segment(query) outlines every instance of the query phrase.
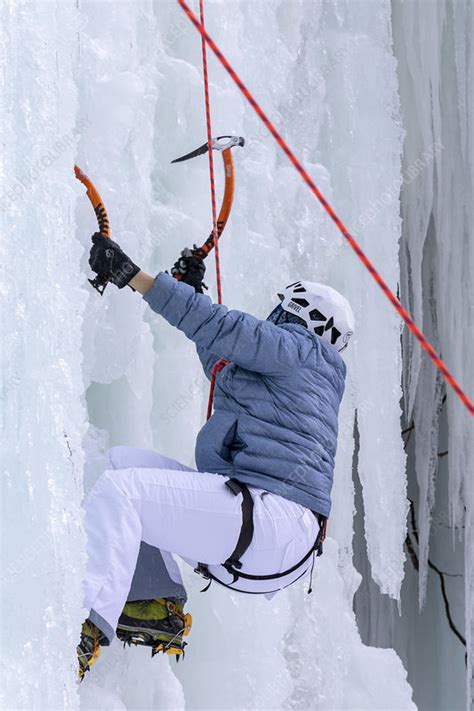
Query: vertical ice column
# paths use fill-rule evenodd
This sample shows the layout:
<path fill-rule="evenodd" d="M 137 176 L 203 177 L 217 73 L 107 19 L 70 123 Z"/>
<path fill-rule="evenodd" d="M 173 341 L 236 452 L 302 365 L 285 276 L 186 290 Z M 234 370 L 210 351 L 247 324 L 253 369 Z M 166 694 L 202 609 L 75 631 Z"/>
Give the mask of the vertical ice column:
<path fill-rule="evenodd" d="M 394 3 L 395 50 L 399 60 L 399 72 L 404 121 L 407 128 L 404 161 L 404 190 L 402 194 L 402 207 L 404 220 L 402 260 L 403 278 L 403 295 L 419 322 L 432 328 L 434 343 L 450 369 L 472 399 L 472 354 L 474 350 L 474 320 L 472 274 L 474 270 L 474 251 L 472 235 L 473 213 L 472 193 L 473 185 L 473 111 L 471 89 L 473 78 L 472 40 L 472 6 L 469 2 L 445 0 L 437 3 Z M 424 601 L 432 507 L 435 499 L 435 479 L 438 467 L 438 421 L 442 391 L 439 384 L 439 377 L 431 364 L 421 360 L 418 346 L 408 336 L 405 341 L 407 414 L 413 417 L 417 476 L 420 492 L 418 523 L 420 534 L 420 603 Z M 471 686 L 472 648 L 474 554 L 472 545 L 474 506 L 473 468 L 474 458 L 472 419 L 448 386 L 447 397 L 449 487 L 451 524 L 464 533 L 466 597 L 466 633 L 469 656 L 467 680 Z M 468 699 L 474 694 L 469 687 Z"/>
<path fill-rule="evenodd" d="M 390 6 L 388 2 L 366 3 L 339 2 L 323 16 L 323 48 L 327 66 L 325 80 L 326 118 L 320 140 L 320 158 L 328 168 L 333 191 L 333 206 L 395 293 L 399 277 L 398 244 L 400 233 L 399 200 L 402 132 L 395 62 L 391 47 Z M 347 296 L 354 309 L 356 322 L 354 340 L 347 352 L 348 378 L 345 406 L 342 411 L 339 453 L 344 453 L 343 466 L 348 467 L 347 441 L 352 438 L 353 420 L 351 410 L 356 409 L 360 443 L 358 470 L 363 489 L 366 537 L 372 575 L 384 593 L 397 597 L 403 577 L 404 551 L 407 512 L 405 460 L 400 432 L 401 364 L 399 318 L 377 285 L 346 243 L 339 245 L 335 227 L 326 227 L 328 245 L 323 242 L 317 255 L 318 263 L 329 262 L 324 271 L 331 283 Z M 335 519 L 347 518 L 348 508 L 353 506 L 353 493 L 347 481 L 345 492 L 339 485 L 342 472 L 338 464 L 335 489 Z M 348 544 L 346 531 L 344 545 Z"/>
<path fill-rule="evenodd" d="M 444 3 L 420 4 L 395 4 L 394 9 L 394 47 L 399 60 L 398 71 L 405 129 L 404 156 L 402 194 L 403 238 L 401 246 L 401 274 L 402 296 L 409 305 L 411 313 L 433 342 L 438 340 L 436 310 L 437 293 L 434 285 L 434 273 L 438 264 L 428 256 L 423 267 L 424 255 L 435 241 L 432 211 L 435 182 L 435 160 L 442 147 L 436 139 L 440 123 L 440 109 L 438 92 L 433 93 L 433 104 L 430 99 L 433 86 L 440 86 L 440 29 L 445 17 Z M 416 439 L 418 443 L 416 454 L 417 477 L 420 488 L 420 505 L 418 515 L 420 526 L 420 603 L 424 598 L 426 581 L 430 514 L 433 503 L 438 431 L 438 410 L 441 400 L 440 381 L 432 364 L 426 359 L 417 342 L 407 332 L 404 337 L 405 349 L 405 364 L 404 383 L 407 424 L 413 418 Z M 429 286 L 424 292 L 422 284 L 424 278 Z M 419 58 L 426 54 L 424 61 Z"/>
<path fill-rule="evenodd" d="M 75 72 L 78 93 L 79 115 L 88 125 L 78 145 L 78 163 L 94 180 L 100 190 L 109 215 L 112 236 L 136 264 L 152 275 L 166 265 L 151 257 L 153 245 L 159 241 L 159 235 L 150 232 L 150 216 L 152 211 L 151 174 L 155 162 L 154 147 L 155 120 L 173 108 L 158 94 L 156 56 L 159 45 L 159 31 L 151 1 L 108 2 L 80 0 L 80 30 L 77 37 L 78 55 Z M 86 443 L 86 486 L 90 486 L 106 465 L 103 457 L 106 442 L 153 449 L 153 437 L 150 416 L 152 406 L 155 356 L 150 330 L 143 317 L 149 308 L 138 293 L 108 285 L 102 297 L 88 287 L 90 295 L 84 330 L 84 377 L 87 389 L 88 414 L 91 424 Z M 81 707 L 95 709 L 113 702 L 116 707 L 139 708 L 152 707 L 164 699 L 167 707 L 180 708 L 181 687 L 168 666 L 168 658 L 150 660 L 150 650 L 132 648 L 126 650 L 116 640 L 110 648 L 104 649 L 100 660 L 81 690 Z M 82 264 L 85 274 L 91 274 L 87 259 L 91 233 L 97 229 L 94 216 L 86 200 L 78 204 L 77 218 L 78 238 L 86 248 Z"/>
<path fill-rule="evenodd" d="M 73 172 L 76 141 L 83 126 L 76 124 L 76 89 L 72 77 L 78 13 L 74 2 L 5 2 L 2 7 L 2 28 L 6 65 L 2 101 L 2 149 L 3 161 L 1 194 L 3 227 L 2 262 L 2 439 L 3 443 L 2 540 L 2 640 L 4 689 L 3 708 L 77 708 L 75 650 L 82 620 L 80 584 L 84 564 L 80 506 L 82 495 L 82 466 L 81 441 L 84 429 L 81 341 L 82 316 L 86 299 L 79 263 L 82 250 L 74 236 L 74 208 L 77 194 Z"/>
<path fill-rule="evenodd" d="M 152 273 L 157 268 L 150 260 L 152 237 L 149 231 L 154 124 L 157 101 L 155 82 L 156 28 L 151 1 L 114 3 L 86 0 L 80 6 L 80 31 L 77 38 L 78 52 L 75 74 L 78 89 L 79 117 L 87 126 L 78 145 L 78 163 L 95 181 L 107 206 L 112 236 L 139 266 Z M 129 435 L 130 441 L 140 445 L 151 444 L 149 409 L 151 405 L 151 340 L 142 316 L 147 307 L 138 294 L 133 294 L 128 287 L 120 291 L 110 284 L 101 299 L 92 290 L 84 336 L 85 374 L 87 383 L 109 384 L 122 378 L 121 389 L 116 391 L 121 403 L 113 402 L 113 392 L 98 393 L 101 425 L 111 427 L 120 444 Z M 78 218 L 79 238 L 87 249 L 82 265 L 86 274 L 91 273 L 86 259 L 91 235 L 98 227 L 87 201 L 79 204 Z"/>

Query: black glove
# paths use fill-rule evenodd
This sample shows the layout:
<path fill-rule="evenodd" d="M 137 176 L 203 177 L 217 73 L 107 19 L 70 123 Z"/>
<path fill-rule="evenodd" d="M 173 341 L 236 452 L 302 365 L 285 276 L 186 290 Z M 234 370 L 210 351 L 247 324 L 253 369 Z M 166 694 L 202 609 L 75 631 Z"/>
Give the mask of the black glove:
<path fill-rule="evenodd" d="M 199 249 L 195 246 L 193 250 L 186 248 L 181 252 L 181 256 L 171 270 L 171 274 L 176 277 L 180 274 L 180 280 L 194 287 L 197 292 L 202 294 L 207 287 L 203 282 L 203 280 L 206 269 L 202 256 L 200 254 Z"/>
<path fill-rule="evenodd" d="M 94 287 L 105 286 L 106 282 L 111 282 L 120 289 L 125 287 L 129 282 L 140 270 L 122 250 L 118 244 L 109 238 L 104 237 L 101 233 L 95 233 L 92 237 L 93 246 L 90 251 L 89 264 L 92 270 L 97 274 L 97 278 L 91 282 Z"/>

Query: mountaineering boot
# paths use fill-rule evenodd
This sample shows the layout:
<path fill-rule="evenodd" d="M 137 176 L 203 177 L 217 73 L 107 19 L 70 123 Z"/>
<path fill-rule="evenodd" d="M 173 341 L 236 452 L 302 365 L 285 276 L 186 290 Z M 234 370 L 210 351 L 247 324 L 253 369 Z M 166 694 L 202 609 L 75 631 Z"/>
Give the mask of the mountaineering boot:
<path fill-rule="evenodd" d="M 85 672 L 89 671 L 91 667 L 97 660 L 100 654 L 100 646 L 104 643 L 109 644 L 107 639 L 94 623 L 87 619 L 82 626 L 81 639 L 77 649 L 77 653 L 79 665 L 78 677 L 81 682 L 84 677 Z"/>
<path fill-rule="evenodd" d="M 116 633 L 118 638 L 125 644 L 144 645 L 152 648 L 152 657 L 159 652 L 176 655 L 177 661 L 183 655 L 186 644 L 183 639 L 190 631 L 192 624 L 192 618 L 190 614 L 185 614 L 183 610 L 183 604 L 175 598 L 161 598 L 150 600 L 143 600 L 126 603 L 118 622 Z"/>

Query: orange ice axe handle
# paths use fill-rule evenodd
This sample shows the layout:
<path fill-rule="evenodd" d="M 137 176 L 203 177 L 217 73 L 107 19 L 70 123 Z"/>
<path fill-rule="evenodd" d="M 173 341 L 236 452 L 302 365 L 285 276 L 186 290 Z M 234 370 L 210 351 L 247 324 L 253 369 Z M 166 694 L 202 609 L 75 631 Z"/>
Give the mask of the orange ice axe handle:
<path fill-rule="evenodd" d="M 231 150 L 235 146 L 244 147 L 245 141 L 243 137 L 233 136 L 220 136 L 212 141 L 212 149 L 222 152 L 225 177 L 225 186 L 223 199 L 217 221 L 217 231 L 218 239 L 220 238 L 224 230 L 230 214 L 233 202 L 235 185 L 234 165 Z M 201 247 L 196 247 L 196 253 L 204 259 L 211 252 L 215 245 L 214 233 L 212 231 L 208 238 Z M 185 161 L 207 153 L 209 149 L 207 142 L 197 149 L 171 162 L 176 163 Z M 178 274 L 174 277 L 180 280 L 182 276 Z"/>
<path fill-rule="evenodd" d="M 96 215 L 99 231 L 105 238 L 110 238 L 110 227 L 107 212 L 104 206 L 101 196 L 88 176 L 75 164 L 74 169 L 75 176 L 86 188 L 86 192 Z M 108 282 L 108 278 L 98 275 L 93 279 L 88 279 L 89 283 L 102 295 Z"/>

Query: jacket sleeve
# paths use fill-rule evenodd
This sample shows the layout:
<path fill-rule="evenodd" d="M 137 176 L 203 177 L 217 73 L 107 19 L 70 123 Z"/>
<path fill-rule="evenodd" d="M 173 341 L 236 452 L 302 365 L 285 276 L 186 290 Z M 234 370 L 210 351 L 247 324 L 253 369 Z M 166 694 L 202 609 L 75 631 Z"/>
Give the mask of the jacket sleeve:
<path fill-rule="evenodd" d="M 204 368 L 208 376 L 216 360 L 224 358 L 248 370 L 269 375 L 278 375 L 283 374 L 300 362 L 308 357 L 313 349 L 309 340 L 278 327 L 267 321 L 262 321 L 248 314 L 234 310 L 228 311 L 226 307 L 212 303 L 209 297 L 195 292 L 194 288 L 176 280 L 166 273 L 161 273 L 156 277 L 153 287 L 143 296 L 151 308 L 180 330 L 195 343 Z"/>
<path fill-rule="evenodd" d="M 216 363 L 221 359 L 217 356 L 206 348 L 196 345 L 197 353 L 202 365 L 205 374 L 208 379 L 211 380 L 213 370 Z"/>

